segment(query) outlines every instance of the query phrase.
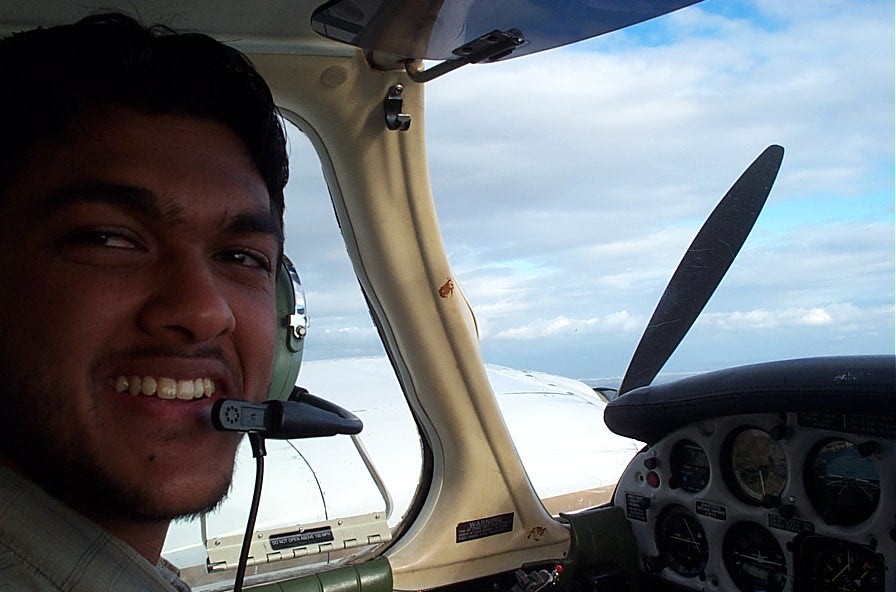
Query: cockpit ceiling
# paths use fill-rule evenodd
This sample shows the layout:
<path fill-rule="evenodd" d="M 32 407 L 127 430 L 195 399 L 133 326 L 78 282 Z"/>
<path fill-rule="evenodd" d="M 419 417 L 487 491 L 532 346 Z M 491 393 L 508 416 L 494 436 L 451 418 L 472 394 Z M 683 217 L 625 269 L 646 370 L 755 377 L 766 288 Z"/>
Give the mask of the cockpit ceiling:
<path fill-rule="evenodd" d="M 121 12 L 134 16 L 146 24 L 163 24 L 179 31 L 197 31 L 209 34 L 221 40 L 256 52 L 291 53 L 291 48 L 311 53 L 308 48 L 337 49 L 345 45 L 328 40 L 314 32 L 310 24 L 312 12 L 325 0 L 264 0 L 263 4 L 242 0 L 105 0 L 101 2 L 86 0 L 48 0 L 40 2 L 0 2 L 0 34 L 71 22 L 92 14 L 112 12 Z"/>
<path fill-rule="evenodd" d="M 630 26 L 696 3 L 701 0 L 427 0 L 333 0 L 314 13 L 313 26 L 320 34 L 364 48 L 415 59 L 448 60 L 464 57 L 475 50 L 475 41 L 495 32 L 518 34 L 524 41 L 511 52 L 491 58 L 487 61 L 521 56 L 572 43 Z"/>

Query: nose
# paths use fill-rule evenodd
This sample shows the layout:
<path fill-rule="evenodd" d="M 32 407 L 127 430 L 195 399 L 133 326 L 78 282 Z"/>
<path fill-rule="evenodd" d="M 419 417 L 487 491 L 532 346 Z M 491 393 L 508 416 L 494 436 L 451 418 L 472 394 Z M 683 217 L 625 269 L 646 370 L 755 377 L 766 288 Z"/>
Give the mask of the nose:
<path fill-rule="evenodd" d="M 236 323 L 232 308 L 211 268 L 211 263 L 195 255 L 181 255 L 159 263 L 158 272 L 152 275 L 153 287 L 138 316 L 138 323 L 143 331 L 178 345 L 206 342 L 234 330 Z"/>

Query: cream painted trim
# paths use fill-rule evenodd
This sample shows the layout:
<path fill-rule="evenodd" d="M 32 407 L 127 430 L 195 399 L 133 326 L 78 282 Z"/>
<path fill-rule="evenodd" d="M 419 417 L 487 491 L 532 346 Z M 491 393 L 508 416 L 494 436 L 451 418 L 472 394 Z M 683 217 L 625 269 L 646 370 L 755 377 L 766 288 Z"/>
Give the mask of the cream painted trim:
<path fill-rule="evenodd" d="M 386 553 L 393 568 L 396 589 L 420 589 L 457 582 L 518 567 L 524 563 L 564 558 L 570 546 L 570 533 L 545 510 L 529 482 L 502 417 L 485 372 L 470 307 L 458 286 L 444 251 L 430 187 L 425 155 L 422 87 L 410 81 L 403 72 L 371 70 L 359 52 L 354 58 L 254 55 L 252 59 L 273 86 L 279 105 L 297 116 L 321 153 L 333 200 L 355 269 L 399 374 L 399 378 L 434 456 L 434 478 L 418 517 Z M 405 85 L 404 111 L 413 116 L 410 132 L 390 132 L 385 127 L 382 103 L 389 87 L 397 82 Z M 514 514 L 511 532 L 457 543 L 458 524 L 510 513 Z"/>

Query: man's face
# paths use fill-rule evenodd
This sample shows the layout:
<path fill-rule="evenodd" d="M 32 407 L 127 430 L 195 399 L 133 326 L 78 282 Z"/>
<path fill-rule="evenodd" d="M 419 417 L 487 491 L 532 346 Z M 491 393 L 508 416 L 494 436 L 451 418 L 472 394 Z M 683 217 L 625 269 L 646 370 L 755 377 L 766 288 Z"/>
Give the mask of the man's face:
<path fill-rule="evenodd" d="M 266 186 L 238 136 L 218 122 L 173 115 L 153 115 L 110 107 L 53 143 L 45 142 L 30 152 L 27 166 L 0 198 L 0 400 L 5 406 L 0 423 L 0 456 L 86 514 L 158 519 L 200 511 L 218 500 L 229 486 L 238 437 L 214 431 L 208 418 L 210 406 L 217 397 L 263 401 L 270 382 L 276 328 L 274 284 L 279 247 Z"/>

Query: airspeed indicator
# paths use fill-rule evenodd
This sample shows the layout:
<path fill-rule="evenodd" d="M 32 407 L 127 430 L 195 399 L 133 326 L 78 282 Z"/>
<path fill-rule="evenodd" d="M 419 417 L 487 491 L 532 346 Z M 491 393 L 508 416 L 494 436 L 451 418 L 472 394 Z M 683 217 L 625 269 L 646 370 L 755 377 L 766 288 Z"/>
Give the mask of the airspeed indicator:
<path fill-rule="evenodd" d="M 781 495 L 787 483 L 788 463 L 782 446 L 765 431 L 754 427 L 744 427 L 731 434 L 726 444 L 723 459 L 726 481 L 733 492 L 745 502 L 770 508 L 779 505 Z"/>

